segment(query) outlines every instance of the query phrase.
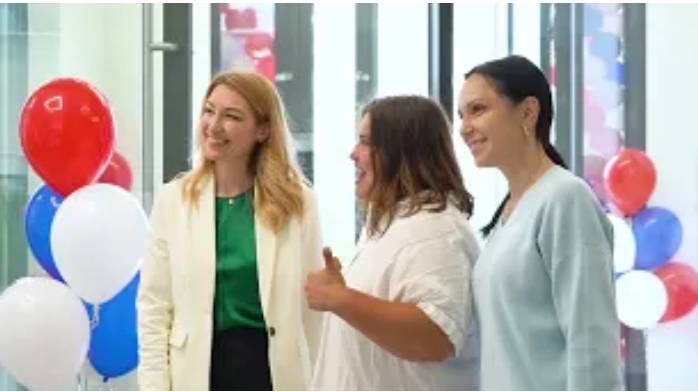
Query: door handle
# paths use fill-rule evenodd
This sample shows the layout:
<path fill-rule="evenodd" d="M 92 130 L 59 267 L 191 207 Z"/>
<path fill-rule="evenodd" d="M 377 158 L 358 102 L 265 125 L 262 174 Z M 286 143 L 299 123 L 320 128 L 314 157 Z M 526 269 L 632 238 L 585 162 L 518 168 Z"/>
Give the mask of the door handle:
<path fill-rule="evenodd" d="M 148 48 L 152 51 L 173 52 L 177 51 L 178 49 L 178 45 L 174 43 L 168 42 L 153 42 L 148 45 Z"/>

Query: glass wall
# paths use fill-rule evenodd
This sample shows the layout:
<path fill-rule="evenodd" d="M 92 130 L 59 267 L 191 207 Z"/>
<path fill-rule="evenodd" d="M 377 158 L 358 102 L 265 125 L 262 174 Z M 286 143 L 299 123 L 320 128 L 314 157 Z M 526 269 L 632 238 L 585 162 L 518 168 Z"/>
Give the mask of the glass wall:
<path fill-rule="evenodd" d="M 18 222 L 22 222 L 23 211 L 27 198 L 28 179 L 27 174 L 27 165 L 22 156 L 16 130 L 18 114 L 28 89 L 28 52 L 27 43 L 29 39 L 28 28 L 28 6 L 24 4 L 0 4 L 0 83 L 3 87 L 0 92 L 0 291 L 20 277 L 27 274 L 27 247 L 25 246 L 23 228 Z M 16 385 L 10 376 L 0 368 L 0 389 L 15 389 Z"/>
<path fill-rule="evenodd" d="M 123 5 L 0 4 L 0 123 L 0 291 L 21 276 L 43 276 L 44 272 L 33 259 L 24 234 L 24 211 L 27 201 L 42 183 L 28 165 L 20 147 L 18 121 L 21 108 L 29 94 L 44 83 L 59 77 L 73 77 L 85 80 L 102 92 L 109 102 L 116 121 L 116 148 L 129 162 L 133 175 L 132 193 L 139 198 L 143 195 L 142 103 L 143 92 L 142 77 L 142 20 L 141 5 Z M 129 389 L 135 388 L 135 377 L 126 377 L 106 384 L 86 365 L 83 376 L 83 387 Z M 17 387 L 6 372 L 0 370 L 0 389 L 16 389 Z"/>
<path fill-rule="evenodd" d="M 695 116 L 698 56 L 693 44 L 698 5 L 538 4 L 479 4 L 457 3 L 453 5 L 453 103 L 457 98 L 465 72 L 480 62 L 512 54 L 521 54 L 543 67 L 554 86 L 557 113 L 554 140 L 574 163 L 573 170 L 588 182 L 609 214 L 620 217 L 632 234 L 643 230 L 632 217 L 618 210 L 606 192 L 606 172 L 610 162 L 625 146 L 643 150 L 656 170 L 656 184 L 646 205 L 669 210 L 679 221 L 682 236 L 677 247 L 663 263 L 682 263 L 698 269 L 698 193 L 698 120 Z M 313 4 L 235 3 L 179 6 L 192 8 L 189 22 L 175 27 L 192 31 L 189 75 L 179 79 L 189 85 L 191 116 L 195 124 L 202 95 L 212 73 L 234 67 L 256 70 L 275 82 L 286 104 L 301 166 L 313 185 L 318 198 L 324 241 L 345 262 L 351 260 L 363 213 L 354 195 L 354 167 L 348 156 L 355 143 L 360 108 L 373 98 L 393 94 L 429 94 L 429 4 L 380 4 L 320 3 Z M 42 183 L 25 161 L 18 140 L 18 115 L 26 97 L 41 84 L 63 75 L 87 80 L 105 94 L 117 120 L 117 150 L 128 159 L 133 172 L 133 193 L 148 206 L 154 192 L 162 185 L 167 133 L 162 131 L 166 107 L 159 95 L 170 49 L 164 33 L 163 5 L 118 4 L 0 4 L 0 253 L 0 291 L 20 277 L 44 274 L 28 250 L 22 224 L 26 202 Z M 645 379 L 648 389 L 698 389 L 697 312 L 691 308 L 690 275 L 687 284 L 665 283 L 677 292 L 667 292 L 667 306 L 690 307 L 684 316 L 631 331 L 634 341 L 625 349 L 634 374 Z M 453 140 L 467 187 L 475 197 L 475 211 L 470 223 L 477 229 L 486 223 L 508 189 L 505 179 L 494 169 L 477 169 L 457 130 Z M 133 374 L 104 384 L 86 367 L 82 387 L 89 389 L 136 389 Z M 18 385 L 0 369 L 0 389 L 14 389 Z M 172 142 L 190 146 L 194 130 Z M 656 248 L 677 238 L 651 243 Z M 647 270 L 659 277 L 659 267 Z M 146 29 L 153 36 L 145 43 Z M 456 131 L 461 122 L 453 116 Z"/>

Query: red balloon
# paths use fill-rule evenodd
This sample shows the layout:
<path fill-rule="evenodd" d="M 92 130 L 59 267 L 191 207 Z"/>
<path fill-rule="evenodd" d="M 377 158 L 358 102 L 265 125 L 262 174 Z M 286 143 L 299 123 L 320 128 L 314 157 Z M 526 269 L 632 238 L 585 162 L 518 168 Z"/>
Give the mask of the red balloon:
<path fill-rule="evenodd" d="M 127 191 L 131 191 L 132 181 L 132 172 L 128 161 L 118 152 L 114 150 L 111 160 L 97 182 L 102 183 L 109 183 L 121 187 Z"/>
<path fill-rule="evenodd" d="M 663 282 L 667 290 L 669 300 L 665 313 L 659 322 L 666 322 L 675 320 L 680 318 L 691 312 L 698 303 L 698 275 L 694 269 L 689 265 L 676 262 L 670 262 L 656 269 L 654 272 Z"/>
<path fill-rule="evenodd" d="M 644 207 L 651 195 L 656 185 L 656 171 L 652 162 L 643 151 L 632 149 L 624 149 L 608 162 L 604 171 L 604 183 L 610 200 L 626 215 L 632 215 Z"/>
<path fill-rule="evenodd" d="M 115 135 L 113 117 L 105 98 L 92 86 L 81 80 L 66 78 L 54 80 L 38 88 L 27 100 L 20 115 L 20 139 L 24 154 L 35 171 L 53 190 L 65 197 L 77 189 L 94 182 L 104 170 L 112 155 Z"/>
<path fill-rule="evenodd" d="M 244 48 L 247 55 L 253 58 L 259 58 L 273 55 L 274 45 L 274 39 L 268 32 L 256 32 L 248 35 L 246 39 Z"/>
<path fill-rule="evenodd" d="M 224 15 L 226 30 L 229 31 L 236 29 L 256 29 L 258 24 L 257 17 L 257 11 L 251 8 L 247 8 L 243 10 L 228 7 L 221 11 Z"/>
<path fill-rule="evenodd" d="M 276 84 L 276 61 L 275 56 L 269 56 L 255 61 L 255 68 L 256 72 L 264 76 L 273 83 Z"/>

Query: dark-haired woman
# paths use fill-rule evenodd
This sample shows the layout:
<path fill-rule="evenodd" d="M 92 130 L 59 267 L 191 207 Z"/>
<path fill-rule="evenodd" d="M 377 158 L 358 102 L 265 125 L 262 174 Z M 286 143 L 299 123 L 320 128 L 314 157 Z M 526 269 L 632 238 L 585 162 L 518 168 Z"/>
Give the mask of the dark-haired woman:
<path fill-rule="evenodd" d="M 470 281 L 471 266 L 478 254 L 478 245 L 468 222 L 472 207 L 472 198 L 464 187 L 453 149 L 449 122 L 440 107 L 430 99 L 414 96 L 380 98 L 365 107 L 359 131 L 359 140 L 350 156 L 356 167 L 356 196 L 367 204 L 367 219 L 354 260 L 341 271 L 339 263 L 329 251 L 325 252 L 326 269 L 310 274 L 306 284 L 306 296 L 312 310 L 327 311 L 312 385 L 313 390 L 437 390 L 477 388 L 477 354 L 468 343 L 473 342 Z"/>
<path fill-rule="evenodd" d="M 549 141 L 553 110 L 549 84 L 540 69 L 523 57 L 512 56 L 478 65 L 467 73 L 459 98 L 459 114 L 462 119 L 461 133 L 478 167 L 496 167 L 508 180 L 509 192 L 483 231 L 488 240 L 473 271 L 473 289 L 482 342 L 481 383 L 483 389 L 512 390 L 610 390 L 622 388 L 619 353 L 619 330 L 615 307 L 612 262 L 612 228 L 586 184 L 567 170 L 561 157 Z"/>

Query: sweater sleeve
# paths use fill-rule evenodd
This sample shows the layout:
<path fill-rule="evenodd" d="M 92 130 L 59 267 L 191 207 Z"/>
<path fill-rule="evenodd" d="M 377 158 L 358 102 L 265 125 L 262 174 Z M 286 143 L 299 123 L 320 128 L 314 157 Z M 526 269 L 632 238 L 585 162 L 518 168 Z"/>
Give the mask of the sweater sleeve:
<path fill-rule="evenodd" d="M 612 227 L 584 183 L 572 183 L 552 195 L 544 210 L 537 238 L 537 245 L 550 276 L 553 301 L 559 322 L 566 344 L 567 390 L 613 390 L 622 388 L 619 345 L 619 324 L 616 311 L 612 263 Z"/>

